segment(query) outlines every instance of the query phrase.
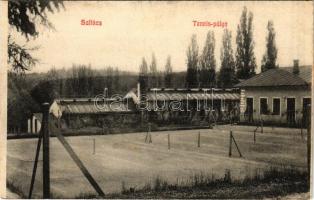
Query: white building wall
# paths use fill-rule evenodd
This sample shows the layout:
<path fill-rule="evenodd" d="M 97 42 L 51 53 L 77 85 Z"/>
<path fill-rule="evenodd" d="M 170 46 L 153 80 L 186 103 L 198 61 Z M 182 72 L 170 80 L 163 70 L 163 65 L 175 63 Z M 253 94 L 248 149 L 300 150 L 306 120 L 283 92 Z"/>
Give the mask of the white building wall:
<path fill-rule="evenodd" d="M 277 88 L 247 88 L 243 90 L 244 98 L 240 98 L 240 105 L 244 106 L 244 109 L 240 109 L 241 113 L 241 121 L 244 121 L 244 113 L 246 109 L 246 98 L 251 97 L 253 98 L 253 121 L 258 121 L 261 117 L 265 122 L 278 123 L 284 124 L 287 123 L 287 114 L 286 116 L 287 108 L 287 98 L 295 98 L 296 122 L 298 123 L 302 118 L 303 98 L 311 98 L 311 93 L 310 89 L 302 88 L 281 88 L 283 89 Z M 268 99 L 268 108 L 272 113 L 273 105 L 273 98 L 280 98 L 280 115 L 271 115 L 273 114 L 261 115 L 260 112 L 260 97 L 264 97 Z"/>

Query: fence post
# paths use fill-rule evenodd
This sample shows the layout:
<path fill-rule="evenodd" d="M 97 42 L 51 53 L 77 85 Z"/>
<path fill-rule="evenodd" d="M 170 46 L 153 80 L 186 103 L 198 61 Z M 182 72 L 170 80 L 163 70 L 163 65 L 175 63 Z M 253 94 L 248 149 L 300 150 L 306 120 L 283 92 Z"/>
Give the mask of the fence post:
<path fill-rule="evenodd" d="M 149 130 L 149 143 L 152 143 L 152 139 L 151 130 L 151 124 L 150 122 L 148 128 L 149 128 L 148 132 Z"/>
<path fill-rule="evenodd" d="M 30 127 L 30 133 L 33 134 L 33 115 L 31 116 Z"/>
<path fill-rule="evenodd" d="M 35 180 L 37 170 L 39 154 L 40 154 L 40 150 L 42 141 L 42 131 L 40 131 L 39 134 L 39 136 L 37 144 L 35 159 L 33 169 L 31 181 L 30 188 L 29 192 L 28 199 L 31 199 L 32 197 L 33 188 Z"/>
<path fill-rule="evenodd" d="M 301 126 L 300 130 L 301 138 L 303 141 L 303 122 L 301 118 L 300 123 L 300 128 Z"/>
<path fill-rule="evenodd" d="M 232 134 L 232 138 L 237 149 L 240 156 L 241 158 L 242 156 L 242 155 L 236 141 L 233 136 Z"/>
<path fill-rule="evenodd" d="M 50 169 L 49 150 L 49 129 L 48 125 L 49 111 L 49 103 L 44 103 L 42 104 L 43 120 L 42 118 L 43 126 L 43 170 L 43 198 L 45 199 L 49 199 L 50 197 Z"/>
<path fill-rule="evenodd" d="M 147 143 L 148 139 L 148 133 L 149 135 L 148 130 L 148 128 L 146 134 L 145 139 L 145 143 Z"/>
<path fill-rule="evenodd" d="M 198 147 L 200 147 L 200 130 L 198 133 Z"/>
<path fill-rule="evenodd" d="M 311 105 L 308 105 L 307 108 L 307 156 L 308 178 L 308 184 L 310 184 L 311 176 Z"/>
<path fill-rule="evenodd" d="M 261 121 L 261 133 L 263 133 L 263 118 Z"/>
<path fill-rule="evenodd" d="M 232 153 L 232 131 L 230 131 L 230 135 L 229 146 L 229 157 L 231 157 Z"/>
<path fill-rule="evenodd" d="M 254 131 L 254 145 L 256 142 L 256 131 Z"/>
<path fill-rule="evenodd" d="M 95 154 L 95 146 L 96 148 L 95 144 L 96 146 L 95 142 L 95 138 L 93 138 L 93 154 Z"/>

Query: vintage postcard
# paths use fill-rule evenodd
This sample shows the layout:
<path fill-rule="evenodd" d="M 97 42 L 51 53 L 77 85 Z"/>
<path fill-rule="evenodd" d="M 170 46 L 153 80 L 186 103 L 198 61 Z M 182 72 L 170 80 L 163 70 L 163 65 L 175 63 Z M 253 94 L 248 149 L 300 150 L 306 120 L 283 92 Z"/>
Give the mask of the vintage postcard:
<path fill-rule="evenodd" d="M 313 52 L 313 3 L 308 1 L 105 1 L 8 0 L 0 2 L 1 18 L 1 69 L 0 88 L 1 94 L 0 125 L 0 197 L 12 199 L 76 199 L 102 198 L 115 199 L 311 199 L 311 119 Z"/>

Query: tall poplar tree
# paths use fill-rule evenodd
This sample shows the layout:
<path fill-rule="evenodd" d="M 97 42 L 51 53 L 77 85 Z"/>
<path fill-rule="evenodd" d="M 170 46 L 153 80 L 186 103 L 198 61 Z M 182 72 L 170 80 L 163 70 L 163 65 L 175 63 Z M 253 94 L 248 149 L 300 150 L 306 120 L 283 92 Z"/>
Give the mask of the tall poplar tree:
<path fill-rule="evenodd" d="M 149 83 L 150 87 L 158 87 L 158 79 L 157 64 L 155 55 L 153 52 L 152 57 L 152 59 L 149 72 Z"/>
<path fill-rule="evenodd" d="M 231 43 L 232 35 L 230 30 L 225 29 L 223 34 L 221 52 L 220 58 L 221 60 L 221 66 L 218 80 L 219 86 L 224 88 L 228 87 L 232 87 L 235 82 L 236 84 L 235 65 L 232 47 Z"/>
<path fill-rule="evenodd" d="M 198 85 L 197 75 L 198 57 L 198 52 L 199 48 L 197 44 L 196 36 L 194 33 L 191 38 L 191 42 L 188 48 L 187 53 L 187 64 L 186 83 L 186 87 L 190 88 L 191 87 L 197 87 Z"/>
<path fill-rule="evenodd" d="M 244 7 L 240 20 L 240 23 L 237 28 L 237 34 L 236 41 L 237 45 L 236 54 L 236 68 L 237 78 L 240 79 L 247 79 L 255 75 L 256 63 L 256 59 L 254 53 L 253 29 L 253 27 L 252 23 L 253 21 L 253 16 L 252 12 L 247 13 L 247 9 L 248 8 Z"/>
<path fill-rule="evenodd" d="M 146 90 L 148 87 L 148 68 L 147 63 L 144 57 L 142 58 L 142 62 L 140 66 L 139 73 L 139 82 L 141 86 L 141 90 Z"/>
<path fill-rule="evenodd" d="M 277 48 L 275 42 L 275 37 L 276 35 L 273 22 L 269 20 L 267 26 L 268 34 L 266 38 L 266 51 L 262 59 L 261 67 L 261 71 L 263 72 L 268 70 L 269 69 L 275 68 L 279 66 L 276 65 L 277 53 Z"/>
<path fill-rule="evenodd" d="M 170 88 L 168 87 L 172 87 L 172 72 L 171 57 L 169 56 L 168 55 L 165 67 L 165 74 L 164 79 L 165 87 Z"/>
<path fill-rule="evenodd" d="M 214 53 L 215 47 L 215 40 L 214 33 L 213 31 L 209 31 L 207 35 L 207 37 L 202 54 L 200 58 L 199 65 L 200 63 L 199 77 L 199 81 L 201 86 L 204 87 L 214 87 L 215 85 L 216 80 L 215 82 L 216 75 L 215 71 L 216 67 L 216 62 Z"/>

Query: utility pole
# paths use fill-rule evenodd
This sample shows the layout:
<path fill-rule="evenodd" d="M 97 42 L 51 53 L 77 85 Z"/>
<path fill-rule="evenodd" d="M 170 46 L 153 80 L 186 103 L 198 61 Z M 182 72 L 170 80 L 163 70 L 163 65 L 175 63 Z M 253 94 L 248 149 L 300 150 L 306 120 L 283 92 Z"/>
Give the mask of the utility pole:
<path fill-rule="evenodd" d="M 44 103 L 42 104 L 43 118 L 42 122 L 43 126 L 43 170 L 43 198 L 45 199 L 49 199 L 50 197 L 50 169 L 49 150 L 49 129 L 48 125 L 49 111 L 49 103 Z"/>

